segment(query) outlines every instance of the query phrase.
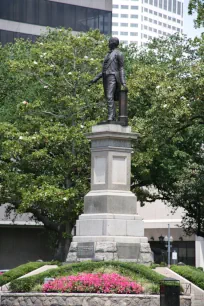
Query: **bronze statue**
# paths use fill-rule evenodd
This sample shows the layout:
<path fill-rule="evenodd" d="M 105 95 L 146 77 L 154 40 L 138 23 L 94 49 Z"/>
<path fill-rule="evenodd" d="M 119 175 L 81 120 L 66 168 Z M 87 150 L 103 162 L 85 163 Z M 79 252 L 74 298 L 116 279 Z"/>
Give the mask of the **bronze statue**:
<path fill-rule="evenodd" d="M 89 85 L 97 82 L 101 78 L 103 78 L 103 83 L 104 91 L 108 106 L 108 121 L 115 121 L 116 119 L 115 101 L 118 101 L 121 85 L 125 86 L 125 90 L 127 90 L 124 71 L 124 61 L 122 53 L 117 49 L 119 43 L 119 39 L 115 37 L 109 38 L 109 48 L 110 50 L 104 59 L 102 70 L 102 72 L 97 75 L 90 83 Z"/>

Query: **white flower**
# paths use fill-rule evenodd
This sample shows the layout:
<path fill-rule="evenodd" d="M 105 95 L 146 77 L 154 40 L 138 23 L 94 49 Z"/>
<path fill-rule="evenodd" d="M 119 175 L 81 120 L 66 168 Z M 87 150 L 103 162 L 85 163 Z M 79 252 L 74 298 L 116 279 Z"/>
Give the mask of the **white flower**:
<path fill-rule="evenodd" d="M 93 61 L 95 59 L 92 58 L 89 60 Z"/>
<path fill-rule="evenodd" d="M 43 55 L 40 55 L 40 58 L 43 58 Z"/>
<path fill-rule="evenodd" d="M 89 92 L 90 92 L 90 89 L 86 90 Z"/>
<path fill-rule="evenodd" d="M 36 65 L 38 64 L 37 61 L 32 62 Z"/>
<path fill-rule="evenodd" d="M 52 68 L 55 66 L 52 64 L 49 66 Z"/>
<path fill-rule="evenodd" d="M 43 54 L 45 57 L 47 53 L 43 53 Z"/>
<path fill-rule="evenodd" d="M 63 200 L 66 201 L 68 200 L 67 197 L 64 197 Z"/>
<path fill-rule="evenodd" d="M 35 135 L 34 137 L 33 135 L 32 139 L 36 139 Z"/>
<path fill-rule="evenodd" d="M 20 135 L 19 140 L 22 140 L 23 138 L 23 136 L 21 136 Z"/>
<path fill-rule="evenodd" d="M 40 44 L 41 45 L 43 45 L 42 41 Z"/>
<path fill-rule="evenodd" d="M 183 96 L 182 95 L 180 99 L 185 100 L 187 99 Z"/>
<path fill-rule="evenodd" d="M 84 125 L 79 126 L 82 128 L 84 128 Z"/>
<path fill-rule="evenodd" d="M 46 84 L 44 87 L 45 89 L 49 87 L 47 86 Z"/>
<path fill-rule="evenodd" d="M 166 87 L 169 89 L 171 89 L 171 86 Z"/>
<path fill-rule="evenodd" d="M 84 59 L 88 59 L 88 56 L 84 56 Z"/>
<path fill-rule="evenodd" d="M 156 86 L 156 89 L 158 89 L 162 86 L 157 85 L 159 86 Z"/>
<path fill-rule="evenodd" d="M 12 158 L 10 158 L 11 163 L 12 162 L 16 162 L 16 159 Z"/>
<path fill-rule="evenodd" d="M 72 75 L 72 72 L 69 72 L 68 75 Z"/>
<path fill-rule="evenodd" d="M 23 101 L 22 104 L 27 105 L 29 103 L 27 101 Z"/>
<path fill-rule="evenodd" d="M 167 104 L 165 104 L 164 103 L 163 108 L 166 108 L 167 106 Z"/>

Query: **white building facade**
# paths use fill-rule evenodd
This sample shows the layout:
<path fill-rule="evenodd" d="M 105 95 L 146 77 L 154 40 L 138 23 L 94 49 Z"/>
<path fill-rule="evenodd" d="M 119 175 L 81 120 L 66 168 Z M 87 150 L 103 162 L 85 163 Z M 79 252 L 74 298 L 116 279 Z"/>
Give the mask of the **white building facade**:
<path fill-rule="evenodd" d="M 117 36 L 120 40 L 126 44 L 135 43 L 139 45 L 144 45 L 150 39 L 161 36 L 165 35 L 169 35 L 176 32 L 183 33 L 183 6 L 184 0 L 117 0 L 113 0 L 112 19 L 112 35 Z"/>

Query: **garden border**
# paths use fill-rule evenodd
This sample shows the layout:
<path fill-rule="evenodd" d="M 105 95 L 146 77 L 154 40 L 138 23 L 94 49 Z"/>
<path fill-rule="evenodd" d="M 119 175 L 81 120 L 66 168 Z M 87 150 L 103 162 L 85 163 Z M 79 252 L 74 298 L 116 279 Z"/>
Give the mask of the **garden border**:
<path fill-rule="evenodd" d="M 101 294 L 79 293 L 43 293 L 0 293 L 0 305 L 3 306 L 90 306 L 94 305 L 101 306 L 113 306 L 117 305 L 119 306 L 126 305 L 133 306 L 137 305 L 144 306 L 160 306 L 160 295 L 145 295 L 139 294 L 135 295 L 131 294 Z M 191 296 L 180 296 L 180 306 L 191 306 Z"/>

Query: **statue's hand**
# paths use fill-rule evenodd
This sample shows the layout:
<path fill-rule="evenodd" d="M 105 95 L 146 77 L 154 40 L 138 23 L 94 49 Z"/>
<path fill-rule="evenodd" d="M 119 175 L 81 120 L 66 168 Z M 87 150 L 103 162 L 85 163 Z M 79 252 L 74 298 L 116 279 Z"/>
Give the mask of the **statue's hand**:
<path fill-rule="evenodd" d="M 89 87 L 93 84 L 95 83 L 92 79 L 88 84 Z"/>

